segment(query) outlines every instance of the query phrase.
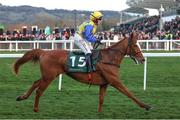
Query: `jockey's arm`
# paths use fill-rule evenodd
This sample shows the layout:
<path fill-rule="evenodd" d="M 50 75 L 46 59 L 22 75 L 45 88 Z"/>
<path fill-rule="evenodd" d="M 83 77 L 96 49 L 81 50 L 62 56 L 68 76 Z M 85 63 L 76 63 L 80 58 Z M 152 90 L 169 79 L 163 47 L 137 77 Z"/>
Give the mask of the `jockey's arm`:
<path fill-rule="evenodd" d="M 92 42 L 96 42 L 97 40 L 95 36 L 94 37 L 92 30 L 93 32 L 93 26 L 91 25 L 87 25 L 86 27 L 85 25 L 84 36 L 84 37 L 87 41 Z"/>

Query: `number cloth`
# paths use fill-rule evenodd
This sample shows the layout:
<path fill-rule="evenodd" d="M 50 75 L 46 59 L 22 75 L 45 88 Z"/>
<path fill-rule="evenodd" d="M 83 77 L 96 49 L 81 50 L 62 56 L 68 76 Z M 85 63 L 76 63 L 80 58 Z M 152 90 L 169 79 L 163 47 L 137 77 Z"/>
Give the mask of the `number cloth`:
<path fill-rule="evenodd" d="M 85 57 L 84 53 L 80 51 L 75 51 L 77 52 L 69 52 L 67 65 L 68 69 L 68 72 L 87 72 L 87 68 L 86 64 Z M 93 50 L 92 57 L 92 64 L 95 69 L 96 67 L 97 62 L 101 59 L 101 57 L 99 53 L 99 50 Z"/>

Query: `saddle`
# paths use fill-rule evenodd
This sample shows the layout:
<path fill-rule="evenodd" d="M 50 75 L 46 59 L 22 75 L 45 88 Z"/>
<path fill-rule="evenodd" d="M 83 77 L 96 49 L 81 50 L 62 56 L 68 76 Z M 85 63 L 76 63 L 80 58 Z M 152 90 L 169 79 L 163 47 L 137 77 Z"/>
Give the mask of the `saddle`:
<path fill-rule="evenodd" d="M 69 51 L 67 64 L 68 72 L 82 72 L 87 73 L 87 68 L 86 64 L 85 55 L 82 51 L 72 51 L 74 52 L 70 52 Z M 97 62 L 101 60 L 101 58 L 100 51 L 98 50 L 92 50 L 92 59 L 91 57 L 92 61 L 92 65 L 95 69 L 96 71 L 96 66 Z"/>

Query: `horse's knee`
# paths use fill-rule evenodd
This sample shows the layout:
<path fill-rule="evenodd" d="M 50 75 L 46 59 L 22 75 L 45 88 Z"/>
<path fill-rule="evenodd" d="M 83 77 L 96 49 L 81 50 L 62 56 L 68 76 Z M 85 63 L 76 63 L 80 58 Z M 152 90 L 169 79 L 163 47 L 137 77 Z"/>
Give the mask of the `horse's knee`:
<path fill-rule="evenodd" d="M 103 98 L 102 97 L 99 101 L 99 105 L 100 103 L 102 106 L 103 102 Z"/>

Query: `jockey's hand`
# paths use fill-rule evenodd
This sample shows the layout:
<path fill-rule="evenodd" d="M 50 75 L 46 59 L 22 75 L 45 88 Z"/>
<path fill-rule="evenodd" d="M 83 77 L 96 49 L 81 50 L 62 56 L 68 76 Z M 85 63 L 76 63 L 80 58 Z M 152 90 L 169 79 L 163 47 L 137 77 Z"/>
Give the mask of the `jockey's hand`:
<path fill-rule="evenodd" d="M 97 39 L 97 41 L 95 41 L 99 44 L 102 44 L 102 40 L 101 39 Z"/>

